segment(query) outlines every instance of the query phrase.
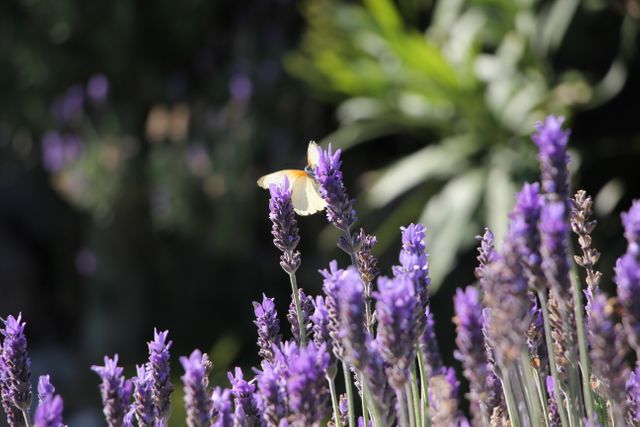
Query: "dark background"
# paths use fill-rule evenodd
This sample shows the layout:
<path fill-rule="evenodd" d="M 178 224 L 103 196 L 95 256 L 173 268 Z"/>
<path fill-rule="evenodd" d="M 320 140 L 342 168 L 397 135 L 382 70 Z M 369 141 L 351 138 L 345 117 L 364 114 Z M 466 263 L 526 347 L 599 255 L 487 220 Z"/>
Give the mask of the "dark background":
<path fill-rule="evenodd" d="M 374 6 L 388 2 L 198 1 L 144 1 L 12 0 L 0 4 L 0 317 L 21 312 L 26 320 L 34 377 L 49 372 L 65 400 L 66 422 L 71 426 L 101 425 L 97 376 L 88 369 L 106 354 L 118 353 L 129 374 L 144 358 L 154 327 L 170 330 L 175 358 L 197 348 L 211 352 L 217 384 L 226 382 L 226 370 L 235 365 L 249 367 L 257 362 L 252 304 L 263 292 L 276 298 L 284 329 L 290 289 L 271 241 L 267 193 L 254 185 L 259 176 L 284 167 L 302 167 L 310 138 L 347 148 L 342 163 L 348 190 L 358 200 L 359 224 L 380 237 L 378 252 L 383 273 L 389 273 L 399 247 L 399 225 L 422 219 L 435 235 L 430 261 L 447 258 L 442 242 L 450 242 L 450 262 L 437 269 L 432 303 L 438 323 L 438 336 L 447 363 L 453 362 L 452 296 L 456 288 L 473 282 L 473 236 L 486 224 L 506 223 L 506 215 L 496 215 L 494 206 L 512 203 L 512 195 L 523 180 L 537 180 L 535 155 L 529 138 L 534 122 L 548 113 L 564 114 L 572 128 L 573 184 L 596 196 L 598 226 L 594 243 L 602 252 L 603 286 L 610 291 L 611 267 L 624 248 L 618 214 L 640 195 L 640 61 L 636 51 L 639 4 L 633 1 L 588 1 L 564 13 L 568 24 L 555 47 L 546 49 L 525 41 L 514 71 L 502 75 L 499 66 L 482 78 L 462 74 L 456 91 L 430 85 L 429 70 L 411 60 L 410 37 L 426 31 L 443 52 L 447 38 L 437 34 L 437 3 L 403 0 L 396 6 L 404 28 L 391 30 L 375 19 Z M 388 166 L 428 146 L 458 134 L 471 134 L 473 150 L 445 173 L 425 178 L 394 199 L 377 205 L 367 195 Z M 505 40 L 522 33 L 536 41 L 555 2 L 539 2 L 515 12 L 509 2 L 469 1 L 462 8 L 477 12 L 489 22 L 473 38 L 475 47 L 468 52 L 468 64 L 498 53 Z M 297 282 L 312 295 L 321 291 L 319 270 L 335 257 L 345 266 L 349 258 L 334 247 L 336 236 L 322 215 L 299 218 L 303 259 Z M 478 200 L 460 220 L 465 236 L 447 235 L 447 216 L 434 224 L 438 211 L 455 212 L 464 192 L 446 191 L 447 185 L 473 167 L 479 171 Z M 514 105 L 496 109 L 490 85 L 515 77 L 512 98 L 525 91 L 527 80 L 544 82 L 536 100 L 518 120 L 508 117 Z M 363 40 L 384 40 L 401 65 L 385 69 L 386 55 L 372 54 L 358 43 Z M 422 115 L 402 107 L 407 91 L 434 104 Z M 506 182 L 488 179 L 496 168 L 506 167 Z M 533 21 L 530 35 L 516 24 L 526 17 Z M 176 399 L 174 420 L 181 420 L 181 401 Z M 177 383 L 181 371 L 175 359 L 173 374 Z M 322 54 L 329 52 L 339 57 L 331 63 Z M 433 202 L 435 214 L 422 211 Z"/>

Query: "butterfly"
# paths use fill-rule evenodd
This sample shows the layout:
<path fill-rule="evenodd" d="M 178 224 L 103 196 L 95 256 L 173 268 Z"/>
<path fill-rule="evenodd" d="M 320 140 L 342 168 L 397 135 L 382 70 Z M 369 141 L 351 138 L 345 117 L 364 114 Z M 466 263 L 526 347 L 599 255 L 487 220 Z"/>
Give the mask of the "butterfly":
<path fill-rule="evenodd" d="M 286 176 L 288 179 L 292 194 L 291 198 L 294 209 L 297 214 L 303 216 L 310 215 L 323 210 L 326 206 L 326 203 L 319 193 L 319 185 L 311 174 L 319 162 L 320 152 L 320 148 L 313 140 L 308 144 L 307 155 L 307 166 L 304 170 L 288 169 L 277 171 L 261 177 L 257 182 L 258 186 L 268 190 L 271 184 L 283 185 Z"/>

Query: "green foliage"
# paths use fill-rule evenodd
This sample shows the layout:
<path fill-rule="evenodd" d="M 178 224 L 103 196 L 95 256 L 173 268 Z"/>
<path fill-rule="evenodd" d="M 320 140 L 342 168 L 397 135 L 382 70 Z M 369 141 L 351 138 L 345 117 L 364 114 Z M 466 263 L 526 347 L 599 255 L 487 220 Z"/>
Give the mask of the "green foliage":
<path fill-rule="evenodd" d="M 406 204 L 424 203 L 419 220 L 429 225 L 430 251 L 439 255 L 433 259 L 432 272 L 436 288 L 452 267 L 456 253 L 473 242 L 468 237 L 485 223 L 502 235 L 516 182 L 532 177 L 535 164 L 532 144 L 525 135 L 537 120 L 549 113 L 571 116 L 574 110 L 598 103 L 597 92 L 582 73 L 574 70 L 558 71 L 552 67 L 551 56 L 561 43 L 577 8 L 577 2 L 559 0 L 550 4 L 524 0 L 437 1 L 433 8 L 421 11 L 402 2 L 400 7 L 390 0 L 366 0 L 361 4 L 330 0 L 306 1 L 303 10 L 309 26 L 298 49 L 287 58 L 286 65 L 290 72 L 307 83 L 320 97 L 339 103 L 337 114 L 341 127 L 322 141 L 345 149 L 383 135 L 398 134 L 412 135 L 425 143 L 425 147 L 374 172 L 365 189 L 368 207 L 377 209 L 391 204 L 397 212 L 374 233 L 380 235 L 415 218 L 415 210 Z M 424 32 L 410 23 L 420 12 L 431 13 L 431 19 Z M 407 193 L 421 194 L 412 199 Z"/>

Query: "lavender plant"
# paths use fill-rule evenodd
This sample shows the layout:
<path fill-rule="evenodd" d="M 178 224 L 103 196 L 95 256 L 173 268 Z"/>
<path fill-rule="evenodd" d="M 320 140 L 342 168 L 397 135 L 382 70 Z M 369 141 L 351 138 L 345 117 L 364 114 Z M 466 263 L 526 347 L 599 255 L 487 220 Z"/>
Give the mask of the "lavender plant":
<path fill-rule="evenodd" d="M 492 232 L 485 229 L 478 251 L 477 283 L 457 291 L 454 300 L 457 351 L 453 356 L 462 363 L 462 374 L 469 383 L 470 419 L 461 411 L 460 384 L 454 369 L 445 364 L 435 334 L 435 321 L 427 293 L 430 282 L 423 224 L 403 226 L 399 264 L 390 269 L 392 276 L 377 277 L 379 266 L 371 251 L 376 239 L 362 231 L 350 234 L 357 217 L 342 181 L 340 152 L 322 151 L 316 171 L 311 171 L 327 204 L 327 219 L 343 232 L 338 245 L 350 255 L 352 265 L 342 267 L 334 260 L 321 272 L 323 295 L 309 296 L 296 286 L 295 273 L 302 261 L 296 248 L 300 238 L 292 205 L 289 183 L 271 187 L 270 211 L 275 246 L 281 251 L 280 264 L 292 279 L 292 302 L 287 316 L 292 332 L 281 331 L 274 300 L 263 295 L 262 302 L 253 302 L 260 366 L 251 379 L 239 368 L 228 374 L 229 386 L 212 388 L 208 380 L 213 366 L 207 354 L 197 350 L 181 358 L 186 424 L 190 427 L 319 426 L 326 422 L 336 427 L 499 426 L 551 426 L 570 427 L 639 425 L 640 413 L 640 369 L 629 364 L 630 349 L 638 351 L 640 339 L 640 200 L 621 216 L 629 246 L 616 265 L 617 299 L 611 299 L 598 287 L 602 275 L 593 268 L 599 256 L 592 244 L 591 198 L 581 191 L 570 201 L 566 149 L 569 138 L 560 118 L 551 117 L 539 126 L 534 139 L 540 149 L 541 184 L 525 184 L 517 195 L 506 238 L 497 249 Z M 155 332 L 149 345 L 149 361 L 137 366 L 135 378 L 127 379 L 116 355 L 91 368 L 99 375 L 104 417 L 109 427 L 166 426 L 171 412 L 170 399 L 172 392 L 168 332 Z M 0 389 L 3 407 L 10 426 L 62 427 L 63 402 L 46 375 L 38 381 L 38 405 L 31 423 L 30 366 L 22 317 L 9 316 L 4 322 L 0 352 Z M 580 253 L 573 260 L 586 271 L 585 288 L 571 273 L 569 230 L 577 234 Z M 345 394 L 338 395 L 337 379 L 344 380 Z M 584 290 L 587 304 L 580 301 Z"/>

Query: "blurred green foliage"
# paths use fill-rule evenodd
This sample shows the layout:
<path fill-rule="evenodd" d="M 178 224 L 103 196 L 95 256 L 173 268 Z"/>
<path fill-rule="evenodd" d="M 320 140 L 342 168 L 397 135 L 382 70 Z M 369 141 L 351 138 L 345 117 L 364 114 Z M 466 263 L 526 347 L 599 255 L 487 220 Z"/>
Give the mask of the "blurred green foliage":
<path fill-rule="evenodd" d="M 305 1 L 304 12 L 308 27 L 298 50 L 287 58 L 287 69 L 305 82 L 322 98 L 338 102 L 339 129 L 323 140 L 344 149 L 391 133 L 415 135 L 425 146 L 371 173 L 364 188 L 365 199 L 370 209 L 376 210 L 392 204 L 396 207 L 390 221 L 382 221 L 375 233 L 382 242 L 391 241 L 399 225 L 416 219 L 428 225 L 430 253 L 437 254 L 430 262 L 435 291 L 453 267 L 457 254 L 473 243 L 473 236 L 486 224 L 499 236 L 503 235 L 512 195 L 521 181 L 532 176 L 535 169 L 534 148 L 526 136 L 532 132 L 532 124 L 551 112 L 571 117 L 576 110 L 592 108 L 615 96 L 625 83 L 627 62 L 634 54 L 638 23 L 629 16 L 622 24 L 619 53 L 609 72 L 599 79 L 575 68 L 563 70 L 553 66 L 552 57 L 564 39 L 580 3 L 576 0 L 559 0 L 552 2 L 499 0 L 437 1 L 432 7 L 416 1 L 364 0 L 362 4 L 331 0 Z M 415 22 L 424 12 L 430 15 L 424 30 Z"/>

